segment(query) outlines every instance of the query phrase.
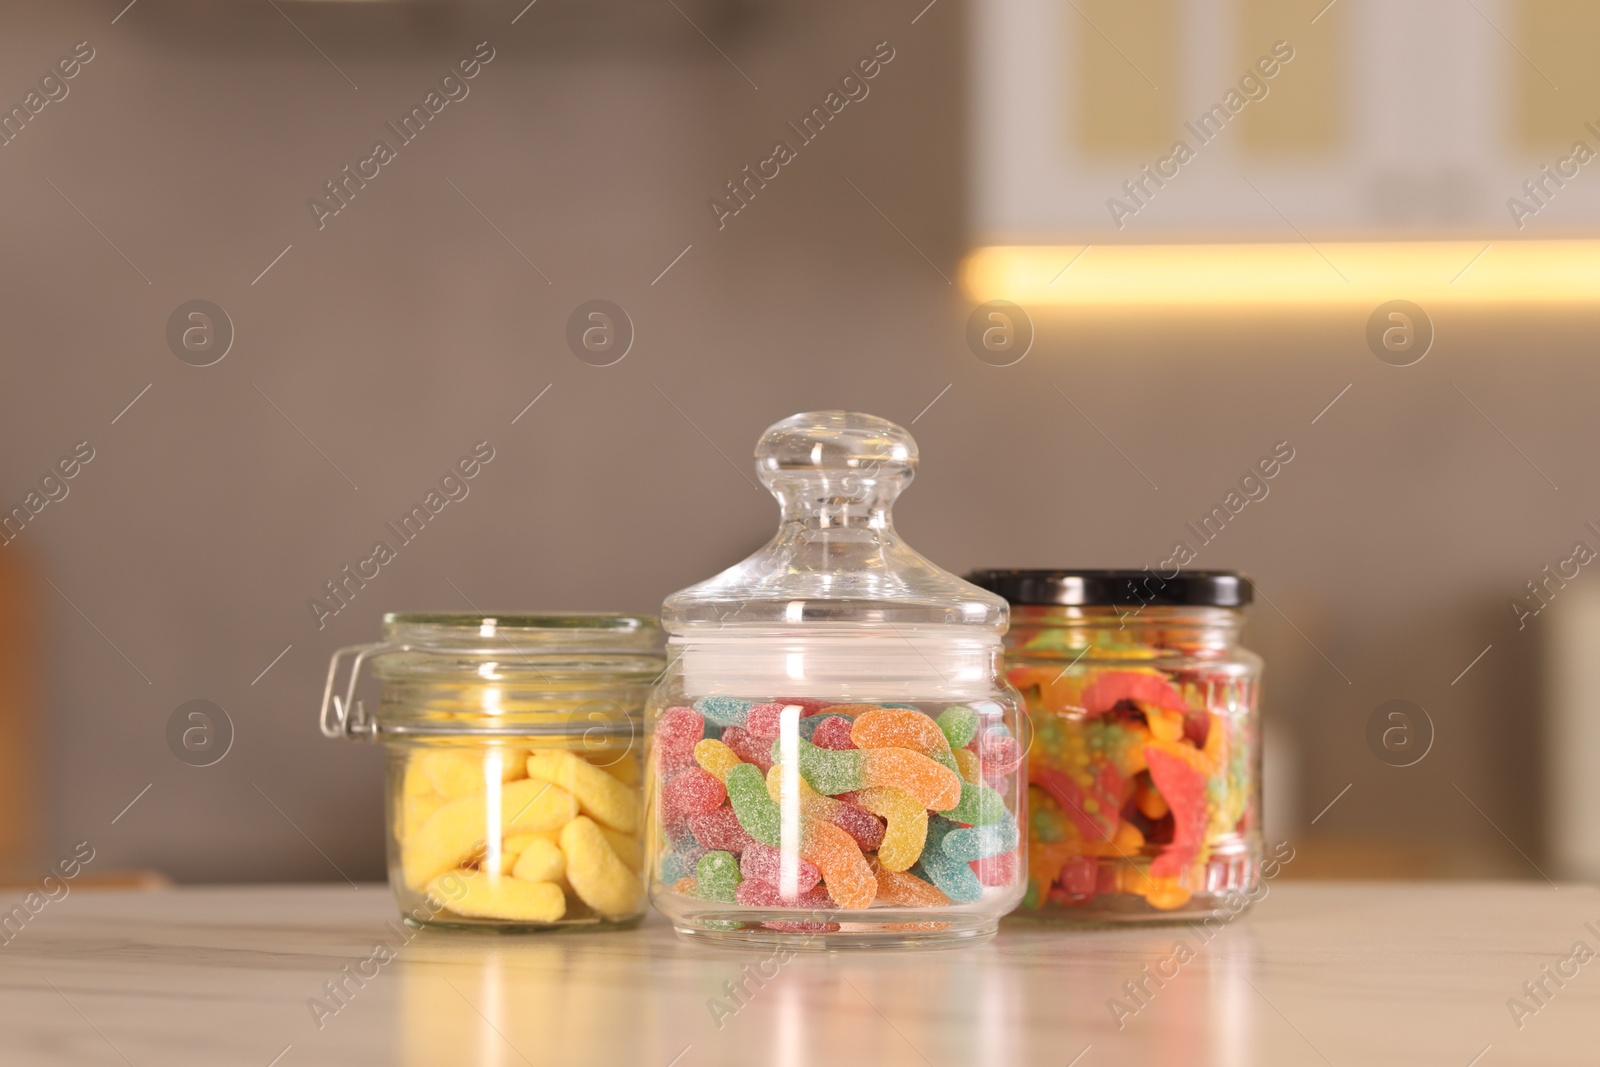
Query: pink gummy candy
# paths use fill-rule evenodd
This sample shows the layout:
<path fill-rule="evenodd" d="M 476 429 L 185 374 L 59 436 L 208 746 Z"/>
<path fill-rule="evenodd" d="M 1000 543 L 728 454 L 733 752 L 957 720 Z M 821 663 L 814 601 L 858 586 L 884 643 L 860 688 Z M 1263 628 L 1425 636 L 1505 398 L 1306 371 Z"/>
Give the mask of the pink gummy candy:
<path fill-rule="evenodd" d="M 739 822 L 732 807 L 722 806 L 711 811 L 687 816 L 687 823 L 696 841 L 707 850 L 724 851 L 739 855 L 754 842 Z"/>
<path fill-rule="evenodd" d="M 772 743 L 770 739 L 761 739 L 753 736 L 746 727 L 728 727 L 723 734 L 722 740 L 743 762 L 755 764 L 764 774 L 771 768 L 773 761 L 771 757 Z"/>
<path fill-rule="evenodd" d="M 786 705 L 774 702 L 756 704 L 749 709 L 745 728 L 752 737 L 771 739 L 780 736 L 782 712 Z"/>
<path fill-rule="evenodd" d="M 981 884 L 987 887 L 999 887 L 1010 886 L 1016 882 L 1018 874 L 1018 853 L 1014 850 L 991 857 L 970 861 L 969 865 Z"/>
<path fill-rule="evenodd" d="M 757 842 L 753 842 L 741 853 L 739 866 L 742 877 L 747 881 L 755 881 L 775 887 L 782 885 L 782 850 Z M 803 895 L 817 886 L 822 881 L 822 873 L 815 864 L 797 856 L 796 883 L 796 893 Z"/>
<path fill-rule="evenodd" d="M 875 850 L 881 845 L 885 831 L 885 823 L 877 816 L 856 805 L 841 801 L 830 821 L 847 832 L 864 852 Z"/>
<path fill-rule="evenodd" d="M 1089 856 L 1077 856 L 1069 859 L 1064 863 L 1059 873 L 1059 879 L 1063 888 L 1069 895 L 1081 897 L 1093 896 L 1097 890 L 1098 865 L 1096 858 Z M 1111 884 L 1105 891 L 1110 892 L 1115 891 L 1115 869 L 1108 866 L 1107 870 L 1112 871 Z"/>
<path fill-rule="evenodd" d="M 786 907 L 816 909 L 833 908 L 834 904 L 825 887 L 819 884 L 795 898 L 784 899 L 776 886 L 759 880 L 747 878 L 735 889 L 736 902 L 743 905 L 762 907 Z"/>
<path fill-rule="evenodd" d="M 680 772 L 662 787 L 661 802 L 669 820 L 679 814 L 691 815 L 709 812 L 721 806 L 727 798 L 726 789 L 721 781 L 699 767 L 693 767 Z"/>
<path fill-rule="evenodd" d="M 654 739 L 659 769 L 664 773 L 694 764 L 693 748 L 704 736 L 704 719 L 689 707 L 676 706 L 664 711 L 656 724 Z"/>
<path fill-rule="evenodd" d="M 851 738 L 852 721 L 842 716 L 827 716 L 816 728 L 812 736 L 812 743 L 819 747 L 836 750 L 853 749 L 857 747 Z"/>
<path fill-rule="evenodd" d="M 984 738 L 979 750 L 983 776 L 1002 778 L 1014 772 L 1020 764 L 1024 755 L 1016 738 L 1002 734 L 992 734 Z"/>

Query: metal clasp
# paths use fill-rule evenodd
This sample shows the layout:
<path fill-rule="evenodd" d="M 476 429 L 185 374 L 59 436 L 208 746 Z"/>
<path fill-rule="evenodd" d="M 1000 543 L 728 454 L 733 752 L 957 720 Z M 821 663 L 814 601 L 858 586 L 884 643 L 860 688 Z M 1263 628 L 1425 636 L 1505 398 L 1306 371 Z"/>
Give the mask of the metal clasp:
<path fill-rule="evenodd" d="M 361 702 L 354 697 L 360 678 L 362 663 L 371 656 L 389 650 L 391 646 L 381 643 L 374 643 L 347 647 L 337 650 L 331 659 L 320 712 L 319 725 L 324 736 L 334 738 L 371 739 L 375 734 L 377 728 Z M 353 656 L 347 683 L 342 697 L 335 692 L 342 662 Z"/>

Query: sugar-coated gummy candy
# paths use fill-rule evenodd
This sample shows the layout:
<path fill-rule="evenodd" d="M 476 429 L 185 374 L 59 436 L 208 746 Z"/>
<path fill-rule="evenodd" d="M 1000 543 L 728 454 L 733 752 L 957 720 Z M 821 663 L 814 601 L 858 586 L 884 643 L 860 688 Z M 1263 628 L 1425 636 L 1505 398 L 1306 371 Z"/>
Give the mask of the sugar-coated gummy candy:
<path fill-rule="evenodd" d="M 856 792 L 857 802 L 862 808 L 887 819 L 886 830 L 877 851 L 878 862 L 887 870 L 896 872 L 910 869 L 924 850 L 929 815 L 925 807 L 913 797 L 897 788 L 873 787 Z"/>
<path fill-rule="evenodd" d="M 841 909 L 863 909 L 870 906 L 876 894 L 876 881 L 860 849 L 846 832 L 833 824 L 816 818 L 807 818 L 802 823 L 801 855 L 821 869 L 828 893 Z"/>
<path fill-rule="evenodd" d="M 643 895 L 641 883 L 615 853 L 598 825 L 587 816 L 578 815 L 561 829 L 560 846 L 566 860 L 566 878 L 579 898 L 600 914 L 612 918 L 624 917 L 638 911 Z"/>
<path fill-rule="evenodd" d="M 639 805 L 636 792 L 602 770 L 570 751 L 559 749 L 535 749 L 526 758 L 527 777 L 553 783 L 577 798 L 581 812 L 603 825 L 625 833 L 631 833 L 638 829 L 639 819 L 638 813 Z"/>
<path fill-rule="evenodd" d="M 784 898 L 775 885 L 746 877 L 737 887 L 735 897 L 737 903 L 747 906 L 797 908 L 813 910 L 831 909 L 835 906 L 825 887 L 819 884 L 795 898 Z"/>
<path fill-rule="evenodd" d="M 886 831 L 885 823 L 875 815 L 852 803 L 840 802 L 830 820 L 850 835 L 864 852 L 876 850 L 880 846 Z"/>
<path fill-rule="evenodd" d="M 705 850 L 701 849 L 698 853 L 667 852 L 663 857 L 660 866 L 660 881 L 675 883 L 684 878 L 692 875 L 696 863 Z"/>
<path fill-rule="evenodd" d="M 457 869 L 430 882 L 426 891 L 431 900 L 445 904 L 451 912 L 466 917 L 549 923 L 563 918 L 566 910 L 566 897 L 561 887 L 552 881 L 526 881 L 507 876 L 492 877 L 484 872 L 465 869 Z"/>
<path fill-rule="evenodd" d="M 490 765 L 488 749 L 441 747 L 423 748 L 412 756 L 412 764 L 429 782 L 438 796 L 445 799 L 483 792 Z M 526 749 L 498 748 L 499 762 L 498 774 L 501 781 L 509 781 L 525 777 L 523 762 Z"/>
<path fill-rule="evenodd" d="M 775 702 L 764 702 L 751 706 L 748 710 L 744 726 L 752 736 L 771 739 L 780 736 L 784 711 L 786 707 L 793 706 Z M 801 709 L 792 713 L 797 719 L 804 713 Z"/>
<path fill-rule="evenodd" d="M 747 833 L 759 842 L 776 847 L 781 843 L 781 814 L 778 806 L 768 794 L 765 776 L 754 764 L 744 763 L 730 769 L 726 776 L 726 790 L 740 824 Z"/>
<path fill-rule="evenodd" d="M 698 888 L 696 881 L 691 875 L 675 879 L 672 887 L 674 892 L 686 896 L 698 896 Z"/>
<path fill-rule="evenodd" d="M 962 782 L 954 770 L 941 765 L 923 754 L 900 748 L 881 748 L 860 751 L 861 778 L 863 786 L 887 786 L 900 789 L 917 798 L 926 807 L 936 811 L 942 811 L 955 807 L 961 800 Z"/>
<path fill-rule="evenodd" d="M 969 862 L 969 866 L 977 877 L 981 885 L 988 887 L 1005 887 L 1014 884 L 1018 876 L 1019 866 L 1018 853 L 1013 850 L 993 856 Z"/>
<path fill-rule="evenodd" d="M 1016 738 L 1001 734 L 991 733 L 980 742 L 979 752 L 982 766 L 982 772 L 985 777 L 1002 778 L 1016 771 L 1022 761 L 1024 754 Z"/>
<path fill-rule="evenodd" d="M 798 740 L 798 762 L 802 776 L 819 793 L 831 795 L 859 788 L 866 784 L 861 775 L 861 753 L 855 750 L 834 750 L 822 748 L 803 740 Z M 773 764 L 782 763 L 783 739 L 772 742 L 770 753 Z"/>
<path fill-rule="evenodd" d="M 694 759 L 701 769 L 721 782 L 725 777 L 727 770 L 741 761 L 738 755 L 721 740 L 704 739 L 694 747 Z"/>
<path fill-rule="evenodd" d="M 1170 806 L 1173 822 L 1172 840 L 1149 865 L 1152 877 L 1175 878 L 1194 863 L 1204 843 L 1208 818 L 1205 777 L 1177 755 L 1151 744 L 1145 751 L 1151 781 Z"/>
<path fill-rule="evenodd" d="M 440 806 L 401 847 L 402 869 L 406 884 L 419 890 L 435 877 L 462 865 L 485 846 L 487 826 L 487 796 L 483 793 L 458 797 Z M 501 834 L 532 833 L 559 829 L 578 814 L 578 802 L 572 794 L 546 781 L 521 779 L 501 785 Z"/>
<path fill-rule="evenodd" d="M 872 866 L 878 887 L 877 901 L 886 904 L 911 907 L 940 907 L 950 903 L 950 899 L 934 885 L 908 872 L 891 870 L 879 863 Z"/>
<path fill-rule="evenodd" d="M 692 764 L 694 747 L 704 736 L 705 721 L 700 715 L 688 707 L 677 706 L 666 709 L 658 718 L 653 735 L 655 755 L 658 767 L 663 775 Z"/>
<path fill-rule="evenodd" d="M 1082 705 L 1089 716 L 1099 716 L 1113 709 L 1117 703 L 1126 700 L 1145 707 L 1163 708 L 1181 712 L 1188 711 L 1186 702 L 1161 673 L 1156 671 L 1123 671 L 1107 670 L 1100 673 L 1096 679 L 1083 690 Z"/>
<path fill-rule="evenodd" d="M 852 723 L 850 719 L 835 715 L 827 715 L 817 724 L 809 738 L 812 743 L 820 747 L 833 750 L 853 749 L 857 747 L 852 738 Z"/>
<path fill-rule="evenodd" d="M 976 735 L 979 719 L 977 712 L 967 706 L 953 706 L 948 708 L 938 716 L 936 722 L 940 729 L 945 735 L 952 750 L 966 747 Z"/>
<path fill-rule="evenodd" d="M 733 903 L 741 877 L 739 860 L 726 851 L 711 851 L 702 856 L 696 866 L 695 876 L 698 889 L 697 895 L 704 899 Z"/>
<path fill-rule="evenodd" d="M 678 814 L 690 815 L 708 812 L 722 805 L 727 796 L 724 782 L 697 766 L 681 771 L 661 788 L 661 802 L 665 812 L 670 817 Z"/>
<path fill-rule="evenodd" d="M 895 708 L 877 708 L 860 714 L 855 718 L 851 730 L 851 738 L 857 748 L 905 748 L 931 756 L 938 752 L 949 753 L 951 747 L 947 738 L 935 721 L 918 711 Z"/>
<path fill-rule="evenodd" d="M 541 836 L 532 838 L 518 856 L 509 873 L 520 880 L 557 882 L 565 875 L 565 857 L 558 845 L 547 838 Z"/>
<path fill-rule="evenodd" d="M 614 851 L 626 867 L 636 875 L 642 873 L 644 850 L 642 840 L 637 836 L 621 833 L 602 825 L 601 830 Z"/>
<path fill-rule="evenodd" d="M 783 851 L 754 841 L 738 858 L 739 871 L 745 879 L 752 879 L 779 887 L 783 885 Z M 822 872 L 815 864 L 796 854 L 793 861 L 795 866 L 795 894 L 804 894 L 816 886 L 822 881 Z"/>
<path fill-rule="evenodd" d="M 946 814 L 951 821 L 972 825 L 986 825 L 1007 817 L 1009 813 L 1005 806 L 1003 796 L 986 785 L 962 782 L 960 802 L 948 808 L 935 808 Z"/>
<path fill-rule="evenodd" d="M 693 703 L 694 710 L 704 716 L 707 721 L 723 727 L 733 726 L 746 727 L 749 710 L 754 706 L 762 702 L 745 698 L 726 696 L 710 696 L 698 699 Z"/>
<path fill-rule="evenodd" d="M 726 805 L 709 812 L 689 816 L 688 823 L 695 840 L 706 849 L 726 851 L 740 856 L 744 849 L 756 842 L 742 827 L 734 810 Z"/>
<path fill-rule="evenodd" d="M 764 774 L 772 765 L 772 741 L 755 737 L 742 727 L 728 727 L 720 740 L 744 762 L 755 764 Z"/>
<path fill-rule="evenodd" d="M 1018 846 L 1019 832 L 1016 823 L 1009 818 L 981 826 L 960 827 L 951 830 L 943 837 L 942 846 L 945 853 L 952 858 L 965 862 L 984 859 L 1014 850 Z"/>
<path fill-rule="evenodd" d="M 952 902 L 959 904 L 971 903 L 981 898 L 983 887 L 967 863 L 949 856 L 943 849 L 944 838 L 955 827 L 950 821 L 940 816 L 933 816 L 930 820 L 927 846 L 913 872 L 933 884 L 948 896 Z"/>
<path fill-rule="evenodd" d="M 982 780 L 982 762 L 980 756 L 973 750 L 966 748 L 958 748 L 953 751 L 952 755 L 956 763 L 958 772 L 963 781 L 976 784 Z"/>

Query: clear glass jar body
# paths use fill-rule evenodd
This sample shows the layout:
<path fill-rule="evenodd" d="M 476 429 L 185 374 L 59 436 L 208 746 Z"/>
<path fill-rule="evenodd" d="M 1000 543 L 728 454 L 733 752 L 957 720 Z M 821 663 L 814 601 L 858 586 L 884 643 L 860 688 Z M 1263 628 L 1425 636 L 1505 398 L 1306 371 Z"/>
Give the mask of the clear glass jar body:
<path fill-rule="evenodd" d="M 1120 923 L 1236 914 L 1261 877 L 1259 690 L 1262 660 L 1238 644 L 1241 613 L 1231 608 L 1147 606 L 1143 609 L 1015 605 L 1007 641 L 1007 675 L 1025 698 L 1034 736 L 1027 762 L 1029 802 L 1029 885 L 1018 915 L 1071 921 Z"/>
<path fill-rule="evenodd" d="M 653 620 L 620 616 L 539 616 L 486 620 L 479 616 L 390 616 L 385 623 L 386 644 L 365 650 L 382 685 L 372 733 L 385 745 L 387 854 L 391 887 L 406 920 L 424 925 L 514 929 L 590 928 L 636 924 L 647 904 L 643 886 L 642 796 L 645 699 L 663 664 L 659 629 Z"/>
<path fill-rule="evenodd" d="M 652 746 L 647 772 L 647 841 L 652 902 L 686 935 L 830 948 L 988 937 L 1023 894 L 1025 853 L 1022 831 L 1023 760 L 1027 742 L 1019 700 L 1001 676 L 999 640 L 822 629 L 671 640 L 669 669 L 651 697 Z M 940 663 L 946 674 L 929 678 L 928 662 Z"/>

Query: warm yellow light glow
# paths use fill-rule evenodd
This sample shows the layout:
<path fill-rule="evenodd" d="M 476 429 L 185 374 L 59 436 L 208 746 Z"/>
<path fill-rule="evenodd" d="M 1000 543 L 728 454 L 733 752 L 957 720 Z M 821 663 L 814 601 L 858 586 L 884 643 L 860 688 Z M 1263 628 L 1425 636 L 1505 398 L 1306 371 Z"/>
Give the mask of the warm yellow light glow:
<path fill-rule="evenodd" d="M 1371 304 L 1402 298 L 1422 304 L 1600 304 L 1600 240 L 1503 241 L 1353 242 L 1145 245 L 992 246 L 976 248 L 962 265 L 963 288 L 973 300 L 1006 299 L 1025 307 L 1212 307 Z"/>

